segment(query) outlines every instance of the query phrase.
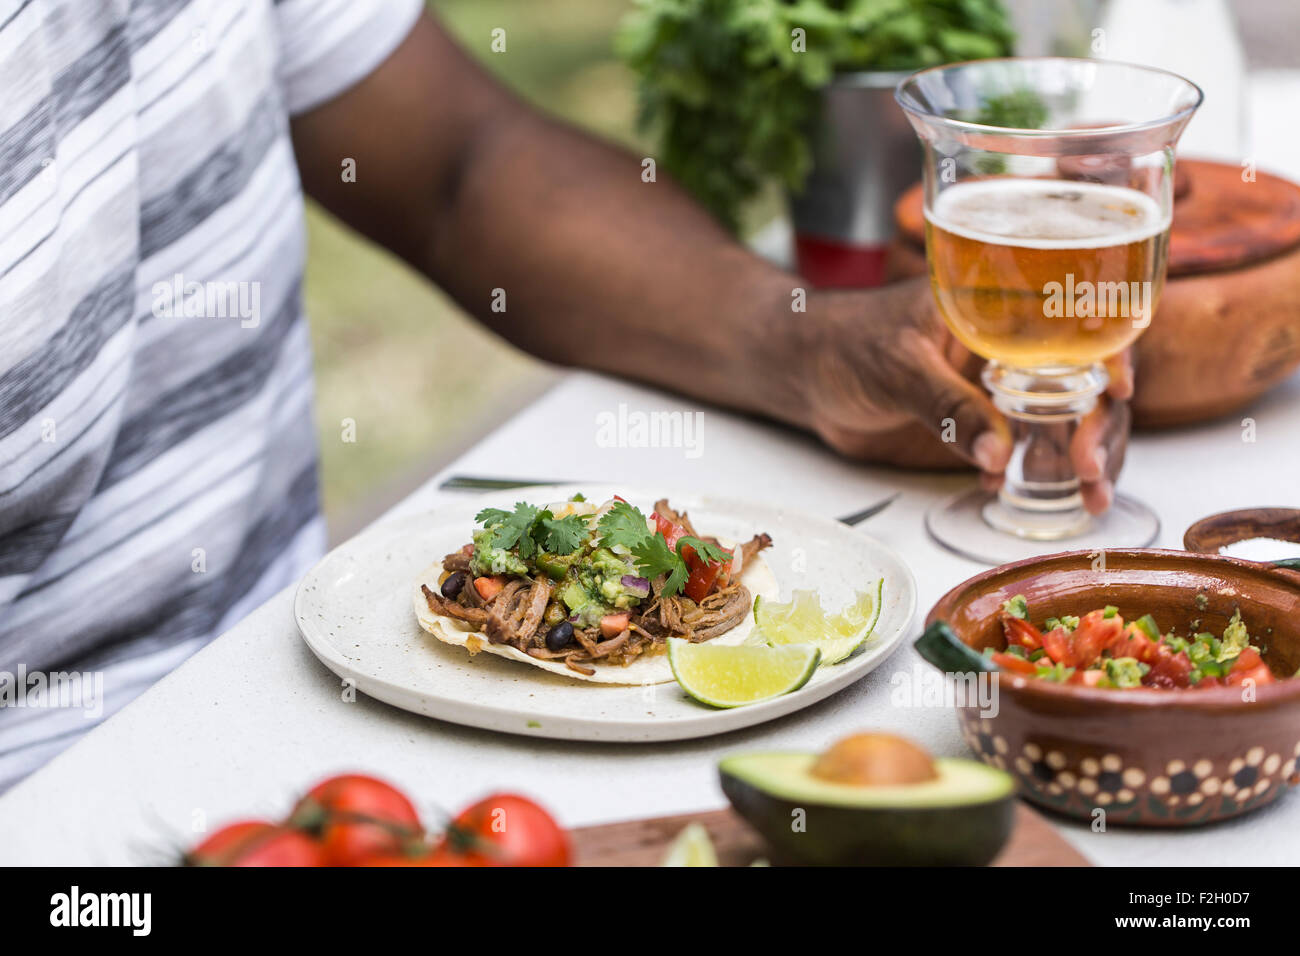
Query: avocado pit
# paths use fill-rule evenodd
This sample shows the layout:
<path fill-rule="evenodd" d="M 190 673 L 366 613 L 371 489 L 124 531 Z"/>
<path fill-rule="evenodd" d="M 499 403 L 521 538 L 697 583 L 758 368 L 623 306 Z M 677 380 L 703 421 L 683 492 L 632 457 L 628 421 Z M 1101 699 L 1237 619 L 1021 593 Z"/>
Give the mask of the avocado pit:
<path fill-rule="evenodd" d="M 816 759 L 810 770 L 811 775 L 829 782 L 855 786 L 892 786 L 916 784 L 937 779 L 938 775 L 933 761 L 927 752 L 912 742 L 899 736 L 883 733 L 858 733 L 838 741 Z"/>

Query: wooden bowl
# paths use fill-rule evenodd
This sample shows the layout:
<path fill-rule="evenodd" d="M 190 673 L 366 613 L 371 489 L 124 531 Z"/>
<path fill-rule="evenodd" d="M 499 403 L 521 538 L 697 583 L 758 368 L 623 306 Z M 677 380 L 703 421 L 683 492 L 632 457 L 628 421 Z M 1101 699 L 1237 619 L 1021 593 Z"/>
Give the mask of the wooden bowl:
<path fill-rule="evenodd" d="M 1297 542 L 1300 554 L 1300 509 L 1288 508 L 1251 508 L 1220 513 L 1199 520 L 1188 528 L 1184 536 L 1184 547 L 1189 551 L 1212 554 L 1218 554 L 1221 547 L 1240 541 L 1260 537 Z"/>
<path fill-rule="evenodd" d="M 1242 407 L 1288 377 L 1300 363 L 1300 185 L 1260 172 L 1253 181 L 1243 180 L 1240 166 L 1180 158 L 1177 169 L 1183 179 L 1174 208 L 1167 282 L 1150 327 L 1136 344 L 1136 391 L 1132 406 L 1136 426 L 1165 427 L 1216 418 Z M 918 184 L 897 200 L 894 213 L 899 233 L 889 252 L 886 268 L 890 280 L 926 274 L 922 187 Z"/>
<path fill-rule="evenodd" d="M 1102 810 L 1108 823 L 1170 827 L 1200 824 L 1236 816 L 1267 804 L 1300 779 L 1300 679 L 1254 688 L 1228 687 L 1197 690 L 1114 690 L 1059 684 L 999 672 L 994 706 L 958 702 L 958 720 L 965 740 L 984 762 L 1015 774 L 1024 797 L 1049 809 L 1090 821 Z M 1300 573 L 1221 556 L 1151 549 L 1073 552 L 1028 559 L 989 570 L 952 589 L 930 610 L 926 624 L 945 620 L 964 643 L 978 650 L 1005 647 L 999 614 L 1003 601 L 1023 593 L 1035 620 L 1115 605 L 1127 620 L 1151 612 L 1161 627 L 1184 630 L 1197 619 L 1201 627 L 1219 634 L 1237 607 L 1255 640 L 1265 645 L 1264 658 L 1276 675 L 1293 675 L 1300 666 Z"/>

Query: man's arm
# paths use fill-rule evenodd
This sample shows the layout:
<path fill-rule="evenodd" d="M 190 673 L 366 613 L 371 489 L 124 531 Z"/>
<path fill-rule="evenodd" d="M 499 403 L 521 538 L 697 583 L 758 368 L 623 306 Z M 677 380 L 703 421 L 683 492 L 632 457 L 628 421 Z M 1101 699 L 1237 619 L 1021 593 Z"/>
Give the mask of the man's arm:
<path fill-rule="evenodd" d="M 745 370 L 770 366 L 791 322 L 792 277 L 758 259 L 733 240 L 669 181 L 643 183 L 639 160 L 541 116 L 516 99 L 457 47 L 428 16 L 389 60 L 357 88 L 293 122 L 294 143 L 307 192 L 340 218 L 403 257 L 453 296 L 463 307 L 519 347 L 546 359 L 648 380 L 698 397 L 796 422 L 804 416 L 791 374 L 778 381 L 754 382 Z M 339 173 L 343 156 L 356 159 L 357 182 L 344 183 Z M 491 311 L 496 288 L 505 292 L 505 312 Z"/>
<path fill-rule="evenodd" d="M 928 288 L 917 282 L 871 293 L 810 293 L 805 314 L 792 311 L 792 292 L 802 281 L 747 252 L 661 172 L 656 183 L 642 182 L 640 159 L 541 116 L 499 85 L 426 15 L 388 61 L 350 91 L 293 121 L 293 141 L 306 191 L 337 216 L 423 271 L 470 312 L 514 344 L 542 358 L 633 378 L 814 430 L 842 452 L 904 464 L 951 465 L 962 457 L 998 474 L 1009 455 L 1006 426 L 983 392 L 955 371 L 944 349 L 952 344 L 934 316 Z M 934 437 L 948 418 L 956 421 L 957 442 L 945 445 Z M 340 174 L 345 157 L 356 161 L 356 182 L 344 182 Z M 1075 457 L 1094 473 L 1092 445 Z M 505 293 L 505 311 L 493 311 L 494 289 Z"/>

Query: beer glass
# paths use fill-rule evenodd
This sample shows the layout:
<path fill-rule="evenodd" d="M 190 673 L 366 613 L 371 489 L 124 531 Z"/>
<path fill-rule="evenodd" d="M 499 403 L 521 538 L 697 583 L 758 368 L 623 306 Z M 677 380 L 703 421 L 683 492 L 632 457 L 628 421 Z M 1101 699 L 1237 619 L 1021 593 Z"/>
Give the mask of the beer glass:
<path fill-rule="evenodd" d="M 1066 549 L 1146 546 L 1160 530 L 1157 516 L 1139 501 L 1117 494 L 1108 513 L 1094 518 L 1085 511 L 1068 453 L 1070 438 L 1109 384 L 1103 361 L 1130 346 L 1151 322 L 1164 280 L 1172 206 L 1175 143 L 1203 97 L 1197 85 L 1169 72 L 1117 62 L 1049 57 L 973 61 L 924 70 L 900 82 L 895 95 L 922 142 L 928 272 L 939 311 L 957 340 L 988 361 L 982 379 L 1013 428 L 1013 452 L 999 492 L 968 491 L 945 501 L 927 515 L 927 528 L 940 544 L 990 564 Z"/>

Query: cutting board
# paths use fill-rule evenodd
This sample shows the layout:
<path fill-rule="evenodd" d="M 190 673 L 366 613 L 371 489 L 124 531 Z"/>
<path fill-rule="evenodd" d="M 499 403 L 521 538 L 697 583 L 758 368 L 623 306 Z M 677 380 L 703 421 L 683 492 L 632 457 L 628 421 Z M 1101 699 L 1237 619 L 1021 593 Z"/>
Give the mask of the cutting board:
<path fill-rule="evenodd" d="M 627 867 L 660 865 L 672 841 L 687 824 L 695 822 L 705 825 L 723 866 L 746 866 L 767 854 L 760 837 L 729 809 L 708 812 L 637 820 L 580 828 L 572 831 L 578 866 L 606 866 Z M 1015 827 L 1007 844 L 992 866 L 1091 866 L 1090 862 L 1063 839 L 1042 816 L 1022 803 L 1018 804 Z"/>

